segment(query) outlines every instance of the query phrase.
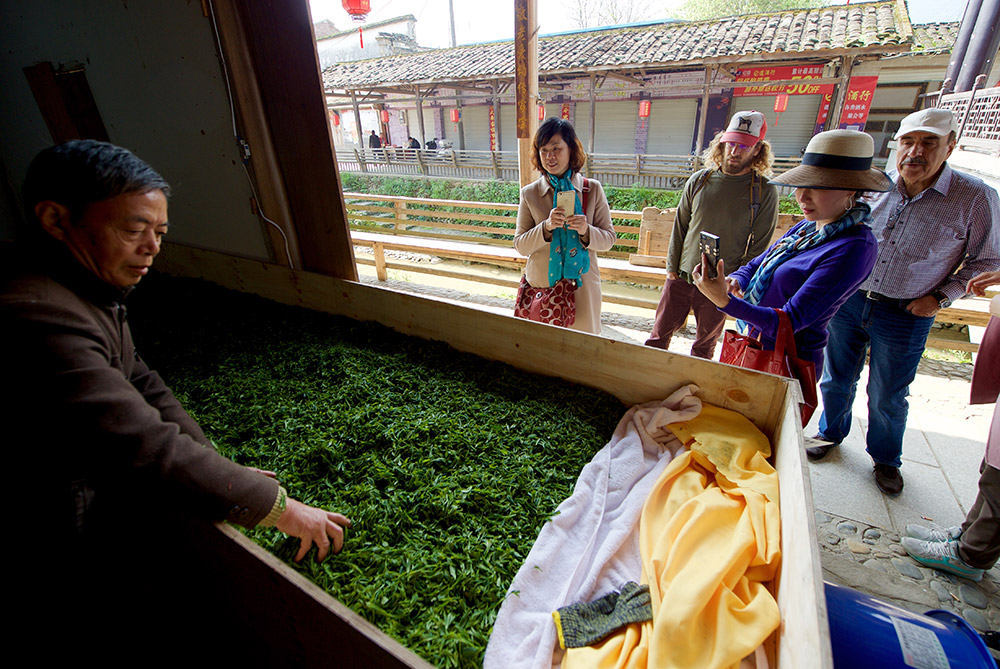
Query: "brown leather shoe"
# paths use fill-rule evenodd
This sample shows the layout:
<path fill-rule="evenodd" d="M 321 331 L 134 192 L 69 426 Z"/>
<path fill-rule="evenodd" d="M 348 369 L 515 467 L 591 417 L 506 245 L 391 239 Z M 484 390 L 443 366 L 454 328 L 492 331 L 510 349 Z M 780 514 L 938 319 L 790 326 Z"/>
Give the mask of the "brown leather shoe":
<path fill-rule="evenodd" d="M 903 479 L 897 467 L 876 463 L 874 466 L 874 475 L 877 486 L 884 494 L 891 496 L 895 496 L 900 494 L 904 485 Z"/>

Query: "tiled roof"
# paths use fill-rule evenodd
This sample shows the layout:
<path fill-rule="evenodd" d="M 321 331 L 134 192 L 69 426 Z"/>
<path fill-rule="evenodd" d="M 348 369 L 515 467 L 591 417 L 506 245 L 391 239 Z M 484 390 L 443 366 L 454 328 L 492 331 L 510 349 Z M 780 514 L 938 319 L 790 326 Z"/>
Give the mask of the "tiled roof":
<path fill-rule="evenodd" d="M 697 63 L 706 59 L 733 59 L 747 55 L 774 55 L 807 56 L 835 50 L 856 49 L 907 51 L 913 42 L 913 33 L 902 0 L 892 0 L 734 17 L 702 22 L 672 22 L 648 24 L 543 37 L 539 37 L 539 72 L 546 74 L 578 72 L 593 69 L 622 69 Z M 414 55 L 337 64 L 325 69 L 323 76 L 326 88 L 405 85 L 514 76 L 514 49 L 513 40 L 430 51 Z"/>
<path fill-rule="evenodd" d="M 912 52 L 925 54 L 949 52 L 956 42 L 960 25 L 960 22 L 951 22 L 947 23 L 937 23 L 913 25 L 913 45 Z"/>

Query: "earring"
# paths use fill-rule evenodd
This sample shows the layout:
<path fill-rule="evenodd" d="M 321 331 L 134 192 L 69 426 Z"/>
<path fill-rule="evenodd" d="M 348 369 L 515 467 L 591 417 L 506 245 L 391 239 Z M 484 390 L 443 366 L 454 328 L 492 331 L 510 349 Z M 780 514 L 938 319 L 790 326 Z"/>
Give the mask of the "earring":
<path fill-rule="evenodd" d="M 853 204 L 852 200 L 849 197 L 845 206 L 845 212 L 848 211 L 852 208 Z"/>

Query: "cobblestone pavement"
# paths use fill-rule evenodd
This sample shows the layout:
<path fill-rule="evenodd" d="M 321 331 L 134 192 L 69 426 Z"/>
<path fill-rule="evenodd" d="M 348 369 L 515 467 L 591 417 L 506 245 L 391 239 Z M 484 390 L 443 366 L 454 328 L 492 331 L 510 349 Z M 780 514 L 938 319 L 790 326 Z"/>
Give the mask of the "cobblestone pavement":
<path fill-rule="evenodd" d="M 1000 565 L 988 571 L 979 583 L 920 565 L 909 557 L 901 546 L 899 534 L 862 524 L 818 510 L 815 517 L 825 580 L 848 586 L 916 613 L 937 609 L 947 610 L 960 616 L 981 632 L 1000 629 Z"/>

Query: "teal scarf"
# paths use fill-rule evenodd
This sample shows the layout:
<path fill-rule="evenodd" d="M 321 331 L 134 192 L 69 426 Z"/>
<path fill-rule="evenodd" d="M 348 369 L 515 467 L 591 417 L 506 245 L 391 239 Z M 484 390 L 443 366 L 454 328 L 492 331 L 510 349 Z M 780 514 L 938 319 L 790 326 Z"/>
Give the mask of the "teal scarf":
<path fill-rule="evenodd" d="M 582 244 L 579 234 L 576 231 L 561 227 L 553 230 L 550 248 L 549 267 L 549 284 L 554 285 L 560 278 L 573 279 L 578 287 L 583 284 L 581 276 L 589 270 L 590 266 L 589 254 Z M 575 191 L 571 182 L 572 170 L 568 169 L 560 178 L 548 173 L 548 179 L 554 190 L 553 197 L 553 207 L 556 206 L 557 194 L 562 191 Z M 584 214 L 579 193 L 575 193 L 575 207 L 574 214 Z"/>
<path fill-rule="evenodd" d="M 815 223 L 808 224 L 799 229 L 795 235 L 784 237 L 770 249 L 749 282 L 744 292 L 744 298 L 748 303 L 757 305 L 769 287 L 776 269 L 785 261 L 805 250 L 818 246 L 842 232 L 867 219 L 870 213 L 870 207 L 864 203 L 858 203 L 838 220 L 826 225 L 817 232 Z M 742 321 L 736 321 L 740 331 L 746 332 L 747 324 Z"/>

